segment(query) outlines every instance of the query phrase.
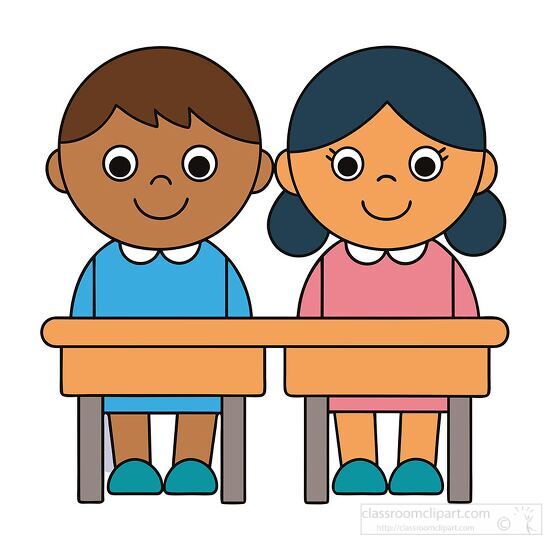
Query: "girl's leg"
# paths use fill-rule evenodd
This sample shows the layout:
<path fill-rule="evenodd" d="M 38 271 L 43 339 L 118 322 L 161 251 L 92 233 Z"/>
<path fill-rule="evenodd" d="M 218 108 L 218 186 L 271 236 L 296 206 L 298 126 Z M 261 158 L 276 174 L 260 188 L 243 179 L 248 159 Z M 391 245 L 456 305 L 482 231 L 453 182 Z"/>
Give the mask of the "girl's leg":
<path fill-rule="evenodd" d="M 400 439 L 398 465 L 390 477 L 389 488 L 391 494 L 440 494 L 443 489 L 443 480 L 435 465 L 437 460 L 437 450 L 440 414 L 431 412 L 413 413 L 409 412 L 400 414 Z"/>
<path fill-rule="evenodd" d="M 109 414 L 109 419 L 112 439 L 113 451 L 113 459 L 116 466 L 127 459 L 140 459 L 151 463 L 150 438 L 150 416 L 147 414 Z"/>
<path fill-rule="evenodd" d="M 369 460 L 376 463 L 377 461 L 376 419 L 374 413 L 352 412 L 354 413 L 335 413 L 335 420 L 340 460 L 341 464 L 345 464 L 351 460 L 360 458 Z"/>
<path fill-rule="evenodd" d="M 189 413 L 187 414 L 177 414 L 176 421 L 173 460 L 174 464 L 186 459 L 197 459 L 209 465 L 211 464 L 213 446 L 216 426 L 217 414 L 213 413 Z"/>
<path fill-rule="evenodd" d="M 377 464 L 376 418 L 374 413 L 355 412 L 351 413 L 335 413 L 335 419 L 341 465 L 333 481 L 333 491 L 337 494 L 384 494 L 387 489 L 387 482 L 384 474 Z"/>
<path fill-rule="evenodd" d="M 400 417 L 400 436 L 399 463 L 415 458 L 423 459 L 435 465 L 437 458 L 437 448 L 440 419 L 440 413 L 426 413 L 402 413 Z"/>

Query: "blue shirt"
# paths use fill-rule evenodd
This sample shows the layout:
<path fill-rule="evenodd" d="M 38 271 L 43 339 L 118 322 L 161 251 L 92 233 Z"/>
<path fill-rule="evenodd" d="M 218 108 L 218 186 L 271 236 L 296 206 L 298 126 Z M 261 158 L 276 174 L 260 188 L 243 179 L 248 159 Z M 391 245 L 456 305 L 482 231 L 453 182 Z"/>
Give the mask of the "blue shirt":
<path fill-rule="evenodd" d="M 249 299 L 242 279 L 229 259 L 213 244 L 203 241 L 193 259 L 182 263 L 173 262 L 160 253 L 148 262 L 142 263 L 133 262 L 124 255 L 118 242 L 111 242 L 97 252 L 87 265 L 77 285 L 73 299 L 71 315 L 77 317 L 248 317 L 252 314 Z M 105 397 L 105 412 L 182 412 L 189 411 L 220 412 L 220 397 Z"/>

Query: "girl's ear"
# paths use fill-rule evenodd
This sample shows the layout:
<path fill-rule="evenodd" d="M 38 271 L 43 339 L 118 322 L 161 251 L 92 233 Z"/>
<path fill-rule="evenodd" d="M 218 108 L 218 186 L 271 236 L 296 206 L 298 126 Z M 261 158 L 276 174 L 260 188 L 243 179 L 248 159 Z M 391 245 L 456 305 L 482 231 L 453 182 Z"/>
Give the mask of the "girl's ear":
<path fill-rule="evenodd" d="M 273 161 L 271 157 L 267 151 L 262 150 L 260 160 L 260 164 L 252 192 L 254 193 L 258 193 L 262 191 L 266 188 L 270 181 L 273 174 Z"/>
<path fill-rule="evenodd" d="M 498 170 L 496 159 L 490 151 L 486 149 L 483 169 L 478 188 L 476 192 L 478 194 L 488 190 L 492 185 L 496 179 Z"/>
<path fill-rule="evenodd" d="M 296 189 L 291 175 L 289 161 L 289 155 L 287 150 L 283 150 L 278 156 L 276 160 L 276 178 L 280 186 L 286 191 L 294 195 L 298 193 Z"/>
<path fill-rule="evenodd" d="M 49 181 L 52 186 L 58 191 L 63 193 L 67 192 L 66 188 L 61 172 L 59 161 L 59 155 L 58 150 L 54 150 L 48 158 L 46 165 L 46 174 Z"/>

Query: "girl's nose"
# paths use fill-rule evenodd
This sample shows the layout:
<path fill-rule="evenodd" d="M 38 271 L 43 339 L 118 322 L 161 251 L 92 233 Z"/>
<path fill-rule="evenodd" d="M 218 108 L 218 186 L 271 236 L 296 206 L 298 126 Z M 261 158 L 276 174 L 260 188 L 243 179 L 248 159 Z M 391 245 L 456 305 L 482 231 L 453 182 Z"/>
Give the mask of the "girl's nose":
<path fill-rule="evenodd" d="M 385 179 L 389 179 L 395 182 L 397 182 L 397 178 L 394 176 L 390 174 L 383 174 L 379 176 L 378 176 L 376 181 L 379 182 L 380 182 Z"/>

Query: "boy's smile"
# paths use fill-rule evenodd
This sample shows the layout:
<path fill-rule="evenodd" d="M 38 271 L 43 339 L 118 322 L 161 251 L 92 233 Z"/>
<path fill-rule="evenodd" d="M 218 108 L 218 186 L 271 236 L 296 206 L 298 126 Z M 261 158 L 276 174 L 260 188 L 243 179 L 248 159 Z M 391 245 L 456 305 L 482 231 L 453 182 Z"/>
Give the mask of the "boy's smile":
<path fill-rule="evenodd" d="M 147 212 L 142 208 L 136 198 L 134 198 L 134 203 L 139 212 L 145 216 L 151 219 L 158 220 L 168 220 L 173 218 L 179 215 L 184 211 L 188 204 L 189 198 L 187 197 L 184 202 L 182 206 L 175 212 L 171 214 L 162 216 L 158 215 L 154 215 Z"/>
<path fill-rule="evenodd" d="M 198 242 L 218 232 L 236 216 L 252 191 L 258 170 L 261 153 L 260 145 L 233 138 L 213 128 L 191 113 L 189 128 L 181 127 L 158 116 L 158 126 L 152 126 L 138 121 L 116 107 L 104 125 L 90 136 L 74 142 L 61 144 L 59 156 L 63 179 L 72 201 L 85 218 L 106 235 L 122 242 L 144 248 L 174 248 Z"/>

